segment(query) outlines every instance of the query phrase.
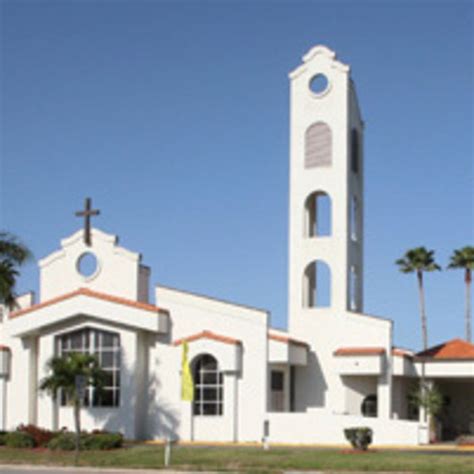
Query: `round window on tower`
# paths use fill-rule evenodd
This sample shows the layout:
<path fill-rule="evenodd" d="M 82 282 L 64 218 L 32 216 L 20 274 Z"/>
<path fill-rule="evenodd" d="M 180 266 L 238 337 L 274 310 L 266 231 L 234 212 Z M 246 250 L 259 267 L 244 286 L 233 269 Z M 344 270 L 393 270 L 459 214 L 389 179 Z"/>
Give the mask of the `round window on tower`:
<path fill-rule="evenodd" d="M 327 76 L 321 73 L 317 74 L 311 78 L 309 85 L 310 90 L 313 94 L 318 96 L 323 94 L 328 90 L 329 86 L 329 82 Z"/>
<path fill-rule="evenodd" d="M 93 278 L 97 274 L 99 270 L 99 265 L 97 257 L 93 253 L 89 252 L 84 252 L 86 253 L 81 254 L 77 261 L 76 265 L 78 273 L 83 277 L 87 279 Z"/>

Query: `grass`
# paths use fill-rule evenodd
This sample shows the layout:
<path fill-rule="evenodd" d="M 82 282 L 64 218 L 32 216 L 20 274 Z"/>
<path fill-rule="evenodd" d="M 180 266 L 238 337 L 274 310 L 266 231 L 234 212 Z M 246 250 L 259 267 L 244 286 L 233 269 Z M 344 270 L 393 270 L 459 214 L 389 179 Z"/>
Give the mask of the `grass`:
<path fill-rule="evenodd" d="M 412 472 L 454 474 L 474 474 L 474 455 L 442 455 L 416 452 L 410 453 L 373 451 L 366 453 L 345 452 L 338 450 L 299 448 L 273 448 L 268 451 L 252 447 L 216 447 L 174 446 L 172 453 L 171 468 L 182 469 L 271 473 L 277 473 L 287 469 L 344 471 L 357 471 Z M 110 451 L 97 451 L 81 452 L 79 464 L 83 466 L 133 468 L 163 468 L 163 447 L 150 445 L 132 445 L 122 449 Z M 53 452 L 44 449 L 27 450 L 0 447 L 0 464 L 73 465 L 75 454 L 67 452 Z"/>

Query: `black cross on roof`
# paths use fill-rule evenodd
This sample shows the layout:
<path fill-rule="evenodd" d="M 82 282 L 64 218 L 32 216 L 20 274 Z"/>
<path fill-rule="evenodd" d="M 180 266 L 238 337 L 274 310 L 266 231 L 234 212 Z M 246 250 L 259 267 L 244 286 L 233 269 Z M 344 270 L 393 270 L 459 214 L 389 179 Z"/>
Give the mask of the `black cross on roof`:
<path fill-rule="evenodd" d="M 79 217 L 84 217 L 84 241 L 87 246 L 91 246 L 91 230 L 90 219 L 92 216 L 96 216 L 100 214 L 100 211 L 92 209 L 92 202 L 91 198 L 86 198 L 85 203 L 84 210 L 75 212 L 75 215 Z"/>

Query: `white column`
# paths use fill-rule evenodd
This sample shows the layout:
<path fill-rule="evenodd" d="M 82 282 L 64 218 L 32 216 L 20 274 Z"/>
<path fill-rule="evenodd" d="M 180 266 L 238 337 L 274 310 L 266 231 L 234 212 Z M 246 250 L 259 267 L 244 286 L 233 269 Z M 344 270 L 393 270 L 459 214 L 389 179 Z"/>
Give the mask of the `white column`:
<path fill-rule="evenodd" d="M 6 388 L 7 384 L 6 375 L 0 375 L 0 430 L 4 431 L 6 430 L 7 422 L 6 418 L 7 412 L 7 393 Z"/>
<path fill-rule="evenodd" d="M 38 390 L 38 343 L 39 345 L 38 338 L 33 336 L 28 341 L 28 359 L 29 371 L 28 386 L 29 394 L 28 421 L 30 424 L 37 425 L 37 412 Z"/>
<path fill-rule="evenodd" d="M 382 374 L 378 378 L 377 392 L 378 414 L 378 418 L 391 418 L 392 410 L 392 391 L 391 376 L 390 359 L 384 356 L 383 363 Z"/>

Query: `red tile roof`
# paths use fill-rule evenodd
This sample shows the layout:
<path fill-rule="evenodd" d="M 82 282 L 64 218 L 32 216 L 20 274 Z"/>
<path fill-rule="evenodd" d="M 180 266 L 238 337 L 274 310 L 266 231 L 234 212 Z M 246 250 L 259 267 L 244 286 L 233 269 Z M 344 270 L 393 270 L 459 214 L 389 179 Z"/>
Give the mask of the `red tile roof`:
<path fill-rule="evenodd" d="M 10 348 L 9 347 L 4 345 L 0 345 L 0 351 L 10 351 Z"/>
<path fill-rule="evenodd" d="M 12 312 L 9 317 L 14 318 L 58 303 L 71 298 L 82 295 L 91 297 L 136 308 L 154 312 L 167 312 L 167 311 L 151 304 L 136 301 L 96 291 L 86 288 L 82 288 L 62 295 L 24 309 Z"/>
<path fill-rule="evenodd" d="M 417 358 L 431 359 L 436 360 L 474 360 L 474 344 L 468 342 L 460 339 L 454 339 L 447 342 L 430 348 L 425 351 L 420 352 L 416 354 Z"/>
<path fill-rule="evenodd" d="M 337 349 L 334 353 L 335 356 L 372 356 L 381 355 L 385 354 L 385 349 L 382 347 L 344 347 Z"/>
<path fill-rule="evenodd" d="M 239 345 L 241 344 L 241 341 L 230 337 L 217 334 L 210 331 L 204 330 L 202 332 L 176 340 L 173 344 L 177 346 L 181 344 L 186 341 L 186 342 L 190 342 L 195 341 L 202 338 L 209 339 L 228 344 Z"/>
<path fill-rule="evenodd" d="M 269 339 L 281 342 L 286 343 L 302 346 L 308 348 L 309 344 L 303 341 L 302 341 L 292 338 L 288 335 L 281 334 L 270 332 L 269 331 L 268 336 Z"/>
<path fill-rule="evenodd" d="M 413 353 L 410 351 L 405 349 L 394 347 L 392 349 L 392 355 L 402 357 L 412 358 L 413 357 Z"/>

